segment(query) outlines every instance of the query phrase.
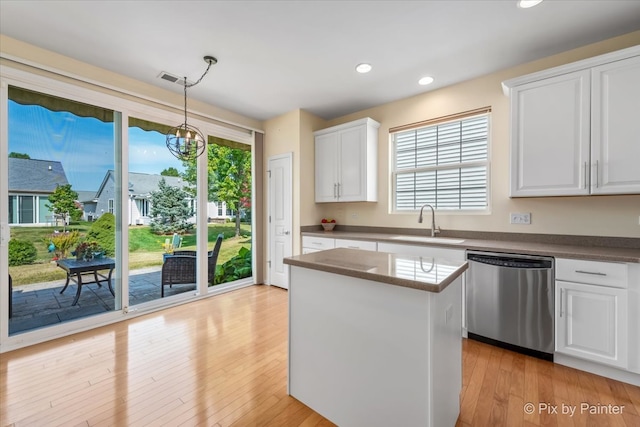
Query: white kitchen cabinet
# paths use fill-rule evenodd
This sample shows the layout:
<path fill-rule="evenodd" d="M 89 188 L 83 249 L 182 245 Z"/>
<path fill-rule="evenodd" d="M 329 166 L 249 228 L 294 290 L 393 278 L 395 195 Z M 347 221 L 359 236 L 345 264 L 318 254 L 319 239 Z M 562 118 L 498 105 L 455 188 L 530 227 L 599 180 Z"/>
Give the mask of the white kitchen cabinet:
<path fill-rule="evenodd" d="M 315 202 L 349 202 L 364 201 L 373 202 L 377 201 L 377 135 L 380 124 L 369 118 L 359 120 L 332 127 L 315 132 Z"/>
<path fill-rule="evenodd" d="M 302 236 L 302 254 L 315 252 L 323 250 L 331 249 L 335 248 L 335 239 L 326 237 L 306 236 Z"/>
<path fill-rule="evenodd" d="M 556 352 L 624 369 L 628 368 L 628 293 L 627 264 L 556 259 Z"/>
<path fill-rule="evenodd" d="M 419 256 L 439 258 L 453 260 L 466 260 L 465 249 L 453 249 L 436 246 L 428 246 L 405 244 L 399 244 L 383 242 L 378 242 L 378 251 L 397 254 L 403 254 Z"/>
<path fill-rule="evenodd" d="M 556 281 L 556 300 L 558 304 L 556 319 L 556 351 L 566 354 L 626 369 L 627 365 L 627 317 L 626 302 L 627 290 L 616 288 Z"/>
<path fill-rule="evenodd" d="M 592 171 L 591 194 L 640 193 L 640 168 L 638 164 L 640 157 L 640 55 L 630 58 L 596 67 L 592 71 L 592 122 L 591 155 Z"/>
<path fill-rule="evenodd" d="M 640 194 L 640 171 L 635 160 L 640 157 L 640 121 L 637 116 L 640 109 L 640 46 L 623 50 L 554 68 L 503 82 L 504 91 L 511 97 L 511 122 L 510 195 L 514 197 L 563 196 L 599 194 Z"/>
<path fill-rule="evenodd" d="M 335 239 L 335 248 L 344 248 L 366 250 L 373 251 L 377 251 L 377 242 L 371 241 L 354 240 L 346 239 Z"/>
<path fill-rule="evenodd" d="M 589 195 L 587 169 L 589 161 L 590 133 L 590 74 L 588 69 L 514 87 L 511 92 L 512 125 L 511 130 L 511 196 Z"/>

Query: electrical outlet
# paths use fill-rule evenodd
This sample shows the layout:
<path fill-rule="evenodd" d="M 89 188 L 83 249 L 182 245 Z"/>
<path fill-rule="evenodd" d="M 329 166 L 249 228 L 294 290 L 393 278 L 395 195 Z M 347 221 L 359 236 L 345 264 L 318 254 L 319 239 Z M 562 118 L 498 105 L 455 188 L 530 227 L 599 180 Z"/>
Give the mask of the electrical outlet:
<path fill-rule="evenodd" d="M 531 224 L 531 214 L 529 213 L 510 213 L 510 223 L 513 224 Z"/>
<path fill-rule="evenodd" d="M 359 217 L 359 213 L 357 212 L 352 212 L 351 214 L 351 218 L 354 219 L 358 219 Z"/>

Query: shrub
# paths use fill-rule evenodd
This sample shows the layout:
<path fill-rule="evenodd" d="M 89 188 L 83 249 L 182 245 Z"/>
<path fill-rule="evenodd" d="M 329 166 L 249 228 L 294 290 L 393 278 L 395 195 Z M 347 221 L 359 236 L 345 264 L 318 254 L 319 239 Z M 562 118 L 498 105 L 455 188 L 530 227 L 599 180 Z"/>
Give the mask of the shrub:
<path fill-rule="evenodd" d="M 71 231 L 61 232 L 51 234 L 44 239 L 45 244 L 49 246 L 49 245 L 53 244 L 54 248 L 52 249 L 54 252 L 54 256 L 58 259 L 63 259 L 67 257 L 69 252 L 77 243 L 80 239 L 80 233 L 76 230 Z"/>
<path fill-rule="evenodd" d="M 214 280 L 215 284 L 219 284 L 233 281 L 248 277 L 250 277 L 252 273 L 252 263 L 251 250 L 244 247 L 241 247 L 238 254 L 221 265 L 216 266 L 215 278 Z"/>
<path fill-rule="evenodd" d="M 8 247 L 9 251 L 9 266 L 17 266 L 21 265 L 30 264 L 34 262 L 37 255 L 37 251 L 33 243 L 28 241 L 18 240 L 14 238 L 10 239 Z"/>
<path fill-rule="evenodd" d="M 92 223 L 91 227 L 87 233 L 85 241 L 96 241 L 104 251 L 106 256 L 113 256 L 115 253 L 115 216 L 110 213 L 103 213 L 96 221 Z"/>

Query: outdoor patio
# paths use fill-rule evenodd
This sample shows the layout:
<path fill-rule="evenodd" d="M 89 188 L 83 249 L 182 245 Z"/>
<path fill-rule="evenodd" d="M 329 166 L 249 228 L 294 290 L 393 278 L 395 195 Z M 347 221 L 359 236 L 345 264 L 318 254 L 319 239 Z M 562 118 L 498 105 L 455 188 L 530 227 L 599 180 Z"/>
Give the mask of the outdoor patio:
<path fill-rule="evenodd" d="M 77 305 L 72 306 L 77 288 L 75 284 L 71 283 L 64 293 L 60 294 L 65 282 L 61 280 L 56 282 L 36 283 L 24 286 L 14 286 L 12 298 L 13 310 L 12 317 L 9 322 L 9 334 L 13 334 L 106 312 L 114 310 L 114 299 L 105 283 L 100 287 L 96 284 L 83 285 L 82 292 Z M 161 277 L 161 268 L 150 268 L 139 271 L 132 272 L 129 278 L 129 297 L 130 307 L 149 301 L 160 299 L 161 295 L 160 283 Z M 172 288 L 165 287 L 165 297 L 194 290 L 194 286 L 184 285 L 176 285 Z"/>

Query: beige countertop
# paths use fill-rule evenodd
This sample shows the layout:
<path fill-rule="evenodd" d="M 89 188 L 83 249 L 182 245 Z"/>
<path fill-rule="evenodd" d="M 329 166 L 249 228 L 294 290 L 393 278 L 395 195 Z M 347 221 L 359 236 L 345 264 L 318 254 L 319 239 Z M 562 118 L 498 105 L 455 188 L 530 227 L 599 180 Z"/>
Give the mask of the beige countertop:
<path fill-rule="evenodd" d="M 336 230 L 329 232 L 315 231 L 302 233 L 303 236 L 312 236 L 342 239 L 363 240 L 389 243 L 434 246 L 438 246 L 443 248 L 481 250 L 495 252 L 553 256 L 552 257 L 617 262 L 640 263 L 640 249 L 573 245 L 503 240 L 491 240 L 469 239 L 453 237 L 437 237 L 433 238 L 424 236 L 378 233 L 340 231 Z"/>
<path fill-rule="evenodd" d="M 342 248 L 337 248 L 304 255 L 300 255 L 284 259 L 285 264 L 338 274 L 399 286 L 437 293 L 442 291 L 468 268 L 468 264 L 464 261 L 456 261 L 437 258 L 385 253 Z"/>

